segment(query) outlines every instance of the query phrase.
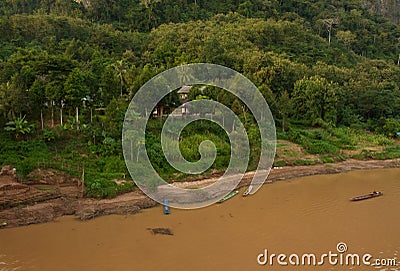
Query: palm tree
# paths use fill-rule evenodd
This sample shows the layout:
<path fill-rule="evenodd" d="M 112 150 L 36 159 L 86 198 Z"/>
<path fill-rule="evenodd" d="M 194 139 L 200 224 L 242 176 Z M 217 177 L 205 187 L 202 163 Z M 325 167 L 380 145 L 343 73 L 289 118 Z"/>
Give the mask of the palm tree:
<path fill-rule="evenodd" d="M 126 64 L 124 62 L 122 58 L 121 60 L 119 60 L 114 64 L 112 64 L 112 66 L 114 69 L 118 78 L 119 78 L 120 84 L 120 95 L 122 98 L 123 92 L 123 88 L 125 81 L 125 75 L 127 72 Z"/>

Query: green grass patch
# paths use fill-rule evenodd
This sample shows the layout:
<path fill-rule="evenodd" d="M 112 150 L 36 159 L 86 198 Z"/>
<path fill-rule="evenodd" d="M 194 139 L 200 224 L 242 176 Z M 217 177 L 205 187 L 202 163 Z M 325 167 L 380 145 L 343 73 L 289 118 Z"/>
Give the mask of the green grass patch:
<path fill-rule="evenodd" d="M 284 160 L 280 160 L 278 161 L 274 161 L 273 166 L 274 167 L 281 167 L 286 166 L 286 161 Z"/>
<path fill-rule="evenodd" d="M 298 166 L 303 165 L 314 165 L 319 163 L 318 160 L 303 159 L 299 159 L 295 161 L 294 160 L 294 165 Z"/>
<path fill-rule="evenodd" d="M 335 161 L 335 159 L 331 157 L 321 157 L 320 159 L 322 163 L 334 163 Z"/>

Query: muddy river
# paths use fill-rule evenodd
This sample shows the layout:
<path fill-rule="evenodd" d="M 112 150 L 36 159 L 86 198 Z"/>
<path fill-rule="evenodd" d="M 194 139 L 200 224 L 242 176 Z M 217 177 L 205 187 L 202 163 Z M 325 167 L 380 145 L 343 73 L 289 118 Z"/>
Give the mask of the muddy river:
<path fill-rule="evenodd" d="M 64 217 L 52 223 L 0 230 L 0 270 L 33 270 L 38 271 L 71 270 L 116 270 L 120 271 L 153 270 L 300 270 L 400 270 L 400 169 L 386 169 L 384 170 L 356 171 L 343 174 L 305 177 L 266 185 L 254 195 L 245 198 L 237 196 L 224 203 L 197 210 L 171 210 L 171 215 L 163 215 L 162 206 L 146 210 L 136 215 L 102 217 L 86 222 L 77 221 L 72 217 Z M 384 196 L 352 203 L 349 198 L 368 193 L 374 190 L 382 191 Z M 169 228 L 174 235 L 152 234 L 151 228 Z"/>

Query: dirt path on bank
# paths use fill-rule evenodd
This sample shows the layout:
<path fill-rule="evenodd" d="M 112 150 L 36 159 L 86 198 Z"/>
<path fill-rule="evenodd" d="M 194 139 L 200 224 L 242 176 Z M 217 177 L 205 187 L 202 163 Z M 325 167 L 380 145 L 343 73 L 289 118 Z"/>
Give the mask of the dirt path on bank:
<path fill-rule="evenodd" d="M 79 219 L 84 220 L 91 219 L 98 216 L 113 214 L 131 214 L 136 213 L 145 208 L 149 208 L 157 205 L 157 203 L 146 196 L 139 190 L 119 196 L 113 199 L 96 200 L 78 197 L 75 193 L 71 193 L 70 189 L 65 188 L 60 190 L 60 196 L 56 198 L 47 200 L 28 206 L 19 206 L 1 210 L 0 213 L 0 228 L 13 227 L 32 224 L 49 222 L 61 216 L 68 215 L 74 215 Z M 353 170 L 378 169 L 385 168 L 400 168 L 400 159 L 390 160 L 371 160 L 363 161 L 350 159 L 345 161 L 332 164 L 321 164 L 309 166 L 292 166 L 273 168 L 268 177 L 266 184 L 270 184 L 276 181 L 290 179 L 305 176 L 321 174 L 332 174 L 346 172 Z M 185 188 L 192 188 L 206 186 L 216 181 L 218 178 L 212 178 L 197 181 L 179 182 L 177 186 Z M 255 172 L 249 172 L 244 177 L 238 186 L 238 188 L 249 185 Z"/>

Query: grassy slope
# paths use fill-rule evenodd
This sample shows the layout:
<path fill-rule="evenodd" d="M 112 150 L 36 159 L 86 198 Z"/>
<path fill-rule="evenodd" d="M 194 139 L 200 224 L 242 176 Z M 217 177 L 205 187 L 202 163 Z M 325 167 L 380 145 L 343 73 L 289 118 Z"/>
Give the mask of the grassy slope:
<path fill-rule="evenodd" d="M 80 176 L 85 166 L 86 180 L 90 186 L 96 179 L 101 183 L 95 184 L 101 188 L 110 186 L 109 180 L 116 179 L 122 179 L 124 174 L 128 180 L 130 178 L 121 155 L 108 155 L 97 152 L 82 138 L 58 139 L 46 142 L 40 139 L 16 142 L 4 136 L 1 144 L 0 165 L 9 164 L 17 168 L 17 172 L 22 178 L 36 168 L 50 168 L 66 172 L 74 176 Z M 388 159 L 400 157 L 400 145 L 398 139 L 389 139 L 384 136 L 364 131 L 355 130 L 348 128 L 316 128 L 310 129 L 293 128 L 287 133 L 278 132 L 277 151 L 274 166 L 295 165 L 307 165 L 321 163 L 327 163 L 345 160 L 350 158 L 361 159 Z M 171 180 L 179 176 L 175 173 L 167 171 L 161 173 L 165 177 Z M 214 166 L 213 170 L 222 170 L 222 165 Z M 229 159 L 229 152 L 224 155 L 223 159 Z M 255 167 L 254 163 L 248 166 L 250 170 Z M 194 149 L 198 147 L 193 145 Z"/>
<path fill-rule="evenodd" d="M 286 133 L 282 133 L 278 134 L 277 151 L 274 166 L 293 165 L 307 165 L 319 163 L 328 163 L 345 160 L 350 158 L 359 159 L 390 159 L 400 157 L 400 147 L 398 139 L 389 139 L 383 135 L 375 134 L 365 131 L 359 131 L 348 128 L 333 128 L 327 129 L 317 128 L 319 129 L 296 130 Z"/>

